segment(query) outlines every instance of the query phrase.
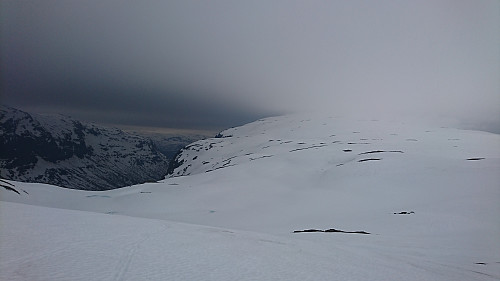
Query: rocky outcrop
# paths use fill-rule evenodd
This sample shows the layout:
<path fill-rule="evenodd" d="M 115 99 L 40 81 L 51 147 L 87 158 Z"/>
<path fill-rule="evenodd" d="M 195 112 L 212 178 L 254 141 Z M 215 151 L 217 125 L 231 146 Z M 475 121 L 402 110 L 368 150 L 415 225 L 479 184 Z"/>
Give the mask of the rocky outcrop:
<path fill-rule="evenodd" d="M 0 111 L 0 177 L 7 179 L 20 181 L 46 183 L 73 189 L 92 190 L 107 190 L 156 180 L 163 179 L 166 173 L 168 165 L 168 158 L 157 147 L 154 142 L 145 137 L 126 133 L 118 129 L 101 127 L 93 124 L 88 124 L 63 116 L 46 116 L 31 114 L 12 108 L 1 106 Z"/>

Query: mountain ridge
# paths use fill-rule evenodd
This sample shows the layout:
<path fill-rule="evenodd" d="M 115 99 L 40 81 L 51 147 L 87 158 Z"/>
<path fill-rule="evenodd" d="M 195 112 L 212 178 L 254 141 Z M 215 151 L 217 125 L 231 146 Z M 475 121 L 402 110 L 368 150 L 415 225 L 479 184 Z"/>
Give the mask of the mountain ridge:
<path fill-rule="evenodd" d="M 0 145 L 1 149 L 0 156 L 1 177 L 12 180 L 48 183 L 72 189 L 95 190 L 106 190 L 151 181 L 161 180 L 166 172 L 169 160 L 156 146 L 150 139 L 140 136 L 127 133 L 115 128 L 102 127 L 94 124 L 82 122 L 65 116 L 49 116 L 32 114 L 13 108 L 2 106 L 0 110 Z"/>

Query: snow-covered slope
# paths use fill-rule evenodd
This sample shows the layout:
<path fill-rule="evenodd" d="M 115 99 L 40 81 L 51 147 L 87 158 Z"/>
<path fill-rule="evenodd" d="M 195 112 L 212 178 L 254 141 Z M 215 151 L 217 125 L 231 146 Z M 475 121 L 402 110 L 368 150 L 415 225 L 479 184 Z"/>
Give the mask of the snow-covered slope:
<path fill-rule="evenodd" d="M 167 272 L 153 271 L 168 279 L 170 272 L 179 272 L 179 279 L 188 280 L 206 274 L 207 279 L 265 279 L 395 280 L 499 280 L 500 273 L 500 135 L 447 128 L 438 128 L 393 122 L 322 117 L 285 116 L 265 119 L 223 132 L 216 138 L 196 142 L 185 148 L 178 156 L 169 177 L 163 181 L 101 192 L 87 192 L 63 189 L 47 185 L 13 182 L 18 193 L 0 189 L 0 200 L 44 206 L 116 214 L 111 216 L 60 211 L 61 222 L 82 216 L 82 224 L 74 226 L 75 230 L 91 226 L 94 219 L 125 221 L 138 227 L 127 233 L 140 236 L 142 224 L 162 224 L 162 222 L 127 218 L 118 215 L 124 215 L 165 220 L 172 228 L 148 232 L 153 239 L 145 244 L 135 243 L 139 239 L 123 240 L 126 245 L 137 245 L 131 253 L 122 251 L 118 255 L 129 265 L 123 279 L 135 279 L 142 269 L 140 259 L 155 260 L 154 265 L 173 268 Z M 30 228 L 33 214 L 47 212 L 22 205 L 3 204 L 2 213 L 11 214 L 2 229 L 14 229 L 3 245 L 7 245 L 16 237 L 30 238 L 25 228 Z M 0 265 L 9 267 L 20 259 L 13 249 L 3 246 L 2 252 L 19 258 L 8 258 Z M 188 247 L 186 252 L 176 251 L 177 261 L 172 263 L 165 248 L 178 249 L 181 245 Z M 35 243 L 41 257 L 60 248 Z M 121 228 L 110 223 L 106 233 L 111 234 Z M 40 226 L 39 231 L 46 234 L 59 228 L 47 229 Z M 65 256 L 57 254 L 52 260 L 54 265 Z M 83 244 L 92 242 L 92 234 L 82 240 Z M 92 249 L 88 255 L 99 255 L 99 249 Z M 191 269 L 190 274 L 178 269 L 184 266 Z M 14 228 L 16 212 L 21 222 Z M 243 271 L 247 263 L 252 264 L 252 270 Z M 209 261 L 204 260 L 204 253 L 214 258 Z M 194 224 L 199 226 L 177 224 L 172 221 Z M 293 232 L 303 230 L 318 230 L 318 232 Z"/>
<path fill-rule="evenodd" d="M 466 265 L 465 268 L 436 263 L 428 253 L 430 249 L 416 249 L 419 256 L 408 256 L 408 245 L 387 245 L 375 237 L 336 237 L 316 236 L 309 240 L 291 236 L 278 236 L 269 234 L 178 223 L 174 222 L 90 213 L 32 206 L 3 202 L 0 208 L 0 221 L 9 227 L 0 231 L 0 279 L 5 280 L 213 280 L 379 280 L 496 280 L 491 268 L 499 265 Z M 348 244 L 344 238 L 353 238 Z"/>
<path fill-rule="evenodd" d="M 0 106 L 0 177 L 21 181 L 47 183 L 74 189 L 95 190 L 105 190 L 162 179 L 168 166 L 168 158 L 158 150 L 151 140 L 135 135 L 125 133 L 119 129 L 100 127 L 93 124 L 88 124 L 63 116 L 47 116 L 32 114 L 8 107 Z"/>

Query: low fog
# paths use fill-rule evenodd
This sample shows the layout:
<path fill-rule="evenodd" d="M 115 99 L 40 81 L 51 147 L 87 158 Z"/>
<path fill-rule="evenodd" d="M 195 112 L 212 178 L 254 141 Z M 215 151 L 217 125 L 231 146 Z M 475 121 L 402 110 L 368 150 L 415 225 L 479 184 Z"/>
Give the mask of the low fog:
<path fill-rule="evenodd" d="M 326 112 L 330 114 L 377 118 L 407 118 L 431 120 L 440 125 L 451 125 L 500 133 L 500 2 L 495 0 L 467 1 L 175 1 L 81 1 L 71 0 L 19 1 L 1 1 L 1 102 L 18 108 L 45 113 L 61 113 L 88 120 L 123 125 L 201 129 L 234 126 L 266 116 L 303 111 Z"/>

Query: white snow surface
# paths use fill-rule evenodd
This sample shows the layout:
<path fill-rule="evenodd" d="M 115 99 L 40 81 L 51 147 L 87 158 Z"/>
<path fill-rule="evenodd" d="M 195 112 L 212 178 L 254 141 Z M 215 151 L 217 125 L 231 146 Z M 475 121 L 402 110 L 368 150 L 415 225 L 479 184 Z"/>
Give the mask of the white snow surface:
<path fill-rule="evenodd" d="M 1 188 L 0 196 L 0 280 L 500 280 L 500 135 L 482 132 L 373 120 L 350 120 L 342 118 L 292 115 L 264 119 L 222 132 L 221 137 L 199 141 L 187 147 L 179 156 L 180 166 L 164 181 L 99 192 L 71 190 L 43 184 L 12 182 L 20 194 Z M 292 233 L 296 230 L 333 228 L 346 231 L 365 231 L 371 234 L 325 232 Z"/>

